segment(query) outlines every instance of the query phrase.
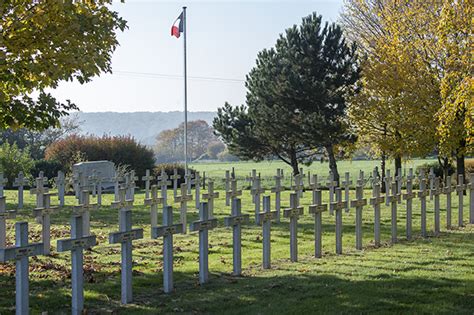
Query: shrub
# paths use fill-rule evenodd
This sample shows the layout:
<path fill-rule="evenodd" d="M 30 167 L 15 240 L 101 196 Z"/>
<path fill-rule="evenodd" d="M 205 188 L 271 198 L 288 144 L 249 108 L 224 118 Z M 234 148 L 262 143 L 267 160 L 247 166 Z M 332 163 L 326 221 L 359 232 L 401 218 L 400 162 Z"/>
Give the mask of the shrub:
<path fill-rule="evenodd" d="M 69 172 L 74 164 L 80 156 L 80 160 L 89 161 L 106 160 L 114 162 L 117 165 L 127 166 L 131 169 L 135 170 L 137 176 L 140 178 L 145 174 L 146 169 L 153 169 L 154 165 L 154 160 L 153 151 L 145 146 L 139 143 L 132 136 L 104 136 L 100 137 L 94 136 L 88 136 L 72 135 L 53 143 L 46 148 L 46 160 L 54 160 L 60 162 Z"/>
<path fill-rule="evenodd" d="M 60 171 L 65 171 L 65 169 L 61 163 L 57 161 L 51 160 L 46 160 L 42 159 L 40 160 L 36 160 L 34 163 L 33 170 L 32 168 L 31 174 L 33 178 L 37 177 L 40 171 L 43 171 L 45 177 L 46 177 L 50 180 L 57 176 L 59 170 Z"/>
<path fill-rule="evenodd" d="M 465 162 L 465 168 L 466 176 L 469 176 L 469 174 L 474 173 L 474 159 L 466 159 Z"/>
<path fill-rule="evenodd" d="M 422 169 L 426 170 L 425 171 L 427 175 L 432 167 L 433 169 L 436 177 L 444 178 L 443 169 L 438 162 L 432 162 L 430 163 L 425 163 L 421 165 L 417 166 L 416 171 L 417 174 L 419 174 L 421 169 Z M 448 167 L 448 175 L 450 175 L 454 174 L 456 170 L 454 166 L 451 163 Z"/>
<path fill-rule="evenodd" d="M 182 177 L 178 180 L 178 186 L 185 182 L 184 176 L 185 174 L 185 168 L 183 164 L 179 163 L 162 163 L 157 165 L 156 165 L 154 169 L 154 173 L 155 177 L 160 175 L 162 170 L 164 169 L 164 170 L 170 178 L 174 173 L 174 169 L 177 169 L 178 174 Z M 189 169 L 193 175 L 195 174 L 195 170 L 194 170 L 190 168 Z"/>
<path fill-rule="evenodd" d="M 13 187 L 14 180 L 18 175 L 20 171 L 24 173 L 25 176 L 29 176 L 30 172 L 34 165 L 34 160 L 30 156 L 29 150 L 26 148 L 21 151 L 15 143 L 10 145 L 7 141 L 0 146 L 0 170 L 8 180 L 6 187 L 9 188 Z"/>

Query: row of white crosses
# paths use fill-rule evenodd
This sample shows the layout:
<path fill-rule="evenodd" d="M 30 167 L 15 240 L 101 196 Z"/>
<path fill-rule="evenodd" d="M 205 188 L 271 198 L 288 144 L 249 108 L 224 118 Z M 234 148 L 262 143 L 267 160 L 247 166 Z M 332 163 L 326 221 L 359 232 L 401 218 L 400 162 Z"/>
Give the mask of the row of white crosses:
<path fill-rule="evenodd" d="M 96 244 L 95 236 L 90 234 L 89 212 L 98 206 L 90 203 L 89 191 L 85 190 L 81 194 L 82 203 L 75 207 L 71 223 L 71 239 L 58 241 L 58 251 L 72 251 L 72 305 L 73 313 L 78 314 L 82 313 L 84 300 L 83 291 L 83 250 L 90 248 Z M 28 256 L 46 254 L 49 250 L 49 240 L 43 232 L 43 243 L 28 245 L 27 224 L 21 221 L 16 227 L 17 241 L 15 247 L 0 250 L 0 261 L 17 260 L 17 310 L 28 310 Z M 134 199 L 126 199 L 126 187 L 121 187 L 119 201 L 112 205 L 120 211 L 120 231 L 110 234 L 110 243 L 122 243 L 122 303 L 129 303 L 132 299 L 131 273 L 132 263 L 132 240 L 143 238 L 143 231 L 139 229 L 132 229 L 131 214 Z M 164 237 L 164 292 L 173 292 L 172 264 L 173 258 L 172 235 L 178 233 L 185 233 L 186 223 L 172 224 L 172 208 L 166 205 L 166 188 L 169 184 L 166 174 L 162 173 L 159 178 L 163 194 L 160 201 L 157 196 L 156 186 L 152 186 L 151 200 L 156 204 L 161 201 L 165 206 L 164 211 L 163 226 L 159 227 L 152 225 L 152 238 Z M 208 231 L 217 226 L 217 219 L 212 218 L 208 202 L 202 202 L 199 208 L 200 219 L 189 226 L 191 231 L 199 231 L 199 280 L 201 284 L 207 283 L 209 277 L 208 262 Z M 229 196 L 232 205 L 230 217 L 225 218 L 225 225 L 233 227 L 233 236 L 234 274 L 241 274 L 241 225 L 248 222 L 248 215 L 241 215 L 241 203 L 238 197 L 242 194 L 237 189 L 236 181 L 232 180 L 230 190 L 225 194 Z M 263 268 L 270 268 L 270 237 L 271 221 L 276 219 L 277 211 L 270 210 L 270 196 L 263 196 L 263 212 L 258 211 L 256 221 L 263 226 Z M 321 213 L 327 210 L 327 205 L 321 203 L 321 192 L 317 177 L 314 174 L 310 185 L 313 192 L 313 204 L 309 206 L 309 212 L 315 216 L 315 257 L 321 257 Z M 299 206 L 298 192 L 290 194 L 290 207 L 284 210 L 284 215 L 290 219 L 290 259 L 297 262 L 297 221 L 303 213 L 303 207 Z M 362 235 L 361 220 L 363 207 L 368 203 L 363 197 L 364 175 L 361 171 L 356 188 L 356 199 L 350 202 L 350 207 L 356 207 L 356 249 L 362 249 Z M 348 201 L 342 201 L 342 191 L 339 187 L 334 189 L 335 199 L 330 204 L 336 215 L 336 254 L 342 254 L 342 210 L 348 208 Z M 374 173 L 373 188 L 373 196 L 370 200 L 375 212 L 375 240 L 380 244 L 380 204 L 384 202 L 384 197 L 380 195 L 380 181 Z M 35 215 L 42 216 L 43 222 L 48 221 L 44 218 L 55 210 L 50 204 L 50 195 L 43 186 L 44 180 L 38 178 L 36 187 L 32 192 L 36 193 L 42 201 L 41 207 L 35 208 Z M 400 199 L 397 183 L 392 183 L 390 192 L 386 195 L 392 207 L 392 225 L 396 218 L 396 206 Z M 435 202 L 435 229 L 439 229 L 439 196 L 441 192 L 439 180 L 435 179 L 432 191 Z M 408 203 L 414 196 L 410 182 L 413 178 L 412 170 L 407 177 L 407 192 L 404 196 L 407 201 L 407 213 L 411 208 Z M 463 203 L 462 196 L 466 187 L 461 176 L 455 190 L 459 193 L 461 212 Z M 418 197 L 423 201 L 428 194 L 422 172 Z M 181 187 L 182 196 L 177 196 L 177 201 L 185 203 L 193 198 L 186 192 L 187 187 L 184 183 Z M 218 196 L 213 190 L 213 183 L 210 182 L 209 191 L 203 198 L 211 201 Z M 474 173 L 470 182 L 471 214 L 473 210 Z M 392 226 L 392 242 L 396 241 L 396 229 Z M 3 196 L 0 200 L 0 210 L 5 209 Z M 422 213 L 426 211 L 426 203 L 422 203 Z M 258 179 L 254 190 L 258 192 L 259 183 Z M 410 215 L 406 220 L 412 220 Z"/>

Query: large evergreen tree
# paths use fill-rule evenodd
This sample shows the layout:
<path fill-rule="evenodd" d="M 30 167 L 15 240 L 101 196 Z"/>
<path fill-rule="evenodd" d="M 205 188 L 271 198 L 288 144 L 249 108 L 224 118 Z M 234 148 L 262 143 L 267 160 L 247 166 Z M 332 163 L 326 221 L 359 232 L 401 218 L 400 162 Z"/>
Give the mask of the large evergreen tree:
<path fill-rule="evenodd" d="M 256 65 L 247 76 L 246 85 L 248 91 L 245 105 L 234 107 L 228 104 L 218 110 L 218 114 L 214 121 L 214 127 L 219 135 L 228 146 L 231 153 L 243 159 L 260 160 L 277 157 L 292 167 L 294 174 L 298 173 L 298 163 L 310 163 L 319 149 L 325 148 L 330 161 L 330 167 L 338 180 L 335 152 L 336 147 L 354 138 L 346 118 L 346 98 L 356 92 L 355 84 L 359 77 L 359 68 L 354 45 L 347 44 L 339 26 L 333 23 L 323 25 L 321 16 L 314 13 L 303 19 L 301 25 L 291 27 L 278 39 L 274 48 L 265 49 L 258 54 Z"/>

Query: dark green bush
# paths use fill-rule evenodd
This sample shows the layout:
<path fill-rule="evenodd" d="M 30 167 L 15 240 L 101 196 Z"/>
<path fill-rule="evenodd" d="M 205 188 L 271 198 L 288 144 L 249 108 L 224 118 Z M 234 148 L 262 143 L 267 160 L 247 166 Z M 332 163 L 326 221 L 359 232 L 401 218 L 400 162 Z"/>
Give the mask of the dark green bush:
<path fill-rule="evenodd" d="M 426 174 L 429 174 L 430 169 L 433 168 L 436 177 L 438 177 L 443 178 L 444 176 L 442 167 L 441 167 L 437 161 L 435 162 L 427 163 L 417 166 L 416 171 L 417 174 L 419 174 L 421 169 L 424 169 Z M 456 170 L 454 166 L 450 164 L 448 168 L 448 175 L 450 175 L 454 174 Z"/>
<path fill-rule="evenodd" d="M 41 170 L 42 171 L 43 171 L 45 177 L 46 177 L 50 180 L 57 176 L 59 170 L 60 171 L 65 171 L 65 169 L 61 163 L 57 161 L 51 160 L 46 160 L 42 159 L 40 160 L 36 160 L 34 164 L 34 166 L 31 172 L 31 177 L 36 178 Z"/>
<path fill-rule="evenodd" d="M 157 165 L 156 165 L 154 169 L 154 173 L 155 177 L 160 175 L 162 170 L 164 169 L 164 170 L 170 178 L 174 173 L 174 169 L 177 169 L 178 174 L 182 177 L 178 180 L 178 186 L 185 182 L 184 176 L 185 174 L 185 169 L 184 164 L 180 163 L 161 163 Z M 194 176 L 195 174 L 195 170 L 194 170 L 190 168 L 189 169 Z"/>

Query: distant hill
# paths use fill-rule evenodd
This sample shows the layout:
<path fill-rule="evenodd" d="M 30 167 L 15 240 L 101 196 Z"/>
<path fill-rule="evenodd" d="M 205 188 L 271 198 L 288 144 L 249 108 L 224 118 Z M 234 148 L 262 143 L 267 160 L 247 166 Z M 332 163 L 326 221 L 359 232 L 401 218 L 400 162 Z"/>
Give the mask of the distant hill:
<path fill-rule="evenodd" d="M 183 112 L 177 111 L 171 112 L 131 112 L 127 113 L 111 112 L 79 112 L 78 117 L 81 124 L 81 133 L 101 136 L 105 134 L 116 135 L 131 135 L 143 144 L 152 146 L 155 142 L 155 137 L 162 131 L 168 129 L 175 128 L 184 121 L 184 116 Z M 210 125 L 217 112 L 188 112 L 188 121 L 197 120 L 206 120 Z"/>

